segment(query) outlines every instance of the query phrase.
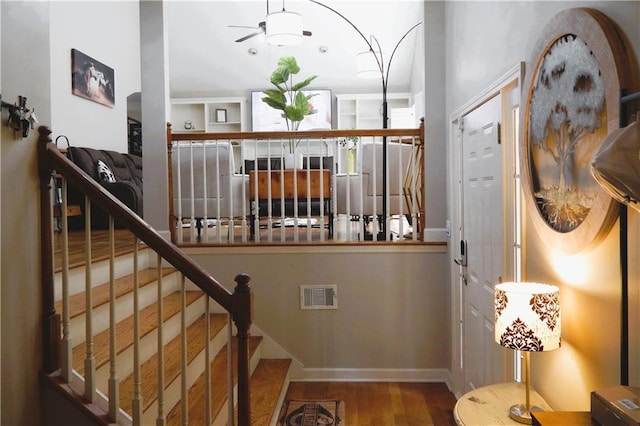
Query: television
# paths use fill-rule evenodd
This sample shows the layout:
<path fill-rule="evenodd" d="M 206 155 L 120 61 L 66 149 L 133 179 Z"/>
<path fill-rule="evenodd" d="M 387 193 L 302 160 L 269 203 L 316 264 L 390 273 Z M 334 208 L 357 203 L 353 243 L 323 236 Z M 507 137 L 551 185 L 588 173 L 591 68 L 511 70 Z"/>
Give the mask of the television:
<path fill-rule="evenodd" d="M 318 89 L 316 90 L 301 90 L 306 95 L 314 94 L 314 96 L 308 100 L 314 113 L 307 115 L 300 124 L 299 130 L 326 130 L 332 128 L 332 91 L 329 89 Z M 274 109 L 261 100 L 266 95 L 261 91 L 251 91 L 251 122 L 253 131 L 288 131 L 285 119 L 282 115 L 282 111 Z"/>

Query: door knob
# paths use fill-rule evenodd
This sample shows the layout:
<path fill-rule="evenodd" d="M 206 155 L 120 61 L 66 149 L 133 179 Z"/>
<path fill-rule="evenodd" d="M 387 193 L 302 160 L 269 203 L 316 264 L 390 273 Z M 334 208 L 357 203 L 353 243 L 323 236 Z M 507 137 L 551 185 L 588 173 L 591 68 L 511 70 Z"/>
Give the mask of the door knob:
<path fill-rule="evenodd" d="M 454 261 L 457 265 L 465 267 L 467 266 L 467 240 L 461 240 L 460 243 L 460 251 L 461 257 L 457 258 L 454 259 Z"/>

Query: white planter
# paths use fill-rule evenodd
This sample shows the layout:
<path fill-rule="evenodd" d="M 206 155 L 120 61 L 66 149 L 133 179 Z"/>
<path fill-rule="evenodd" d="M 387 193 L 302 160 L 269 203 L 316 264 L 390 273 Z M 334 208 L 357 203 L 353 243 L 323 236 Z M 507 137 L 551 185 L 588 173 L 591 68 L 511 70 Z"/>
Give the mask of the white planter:
<path fill-rule="evenodd" d="M 285 153 L 284 156 L 284 168 L 287 169 L 301 169 L 303 163 L 302 158 L 302 154 L 300 153 Z"/>

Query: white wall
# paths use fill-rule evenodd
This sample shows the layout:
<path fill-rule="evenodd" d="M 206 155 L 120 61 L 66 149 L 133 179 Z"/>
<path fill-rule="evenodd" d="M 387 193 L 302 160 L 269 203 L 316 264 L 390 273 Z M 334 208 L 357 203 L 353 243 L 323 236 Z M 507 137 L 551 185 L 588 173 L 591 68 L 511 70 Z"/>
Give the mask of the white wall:
<path fill-rule="evenodd" d="M 52 119 L 51 126 L 53 138 L 61 134 L 66 135 L 72 145 L 114 150 L 120 152 L 127 152 L 127 95 L 141 90 L 140 64 L 139 10 L 137 1 L 128 0 L 115 2 L 111 1 L 59 1 L 51 2 L 51 22 L 55 23 L 51 28 L 51 87 Z M 98 61 L 114 69 L 115 91 L 115 106 L 111 108 L 72 94 L 71 85 L 71 48 L 76 49 Z"/>
<path fill-rule="evenodd" d="M 116 2 L 79 2 L 1 1 L 1 7 L 2 100 L 13 103 L 20 94 L 28 98 L 27 108 L 35 108 L 40 124 L 52 127 L 53 135 L 66 134 L 74 145 L 103 147 L 126 152 L 126 97 L 129 92 L 140 91 L 139 27 L 136 1 Z M 39 183 L 37 177 L 36 150 L 37 131 L 32 131 L 28 138 L 16 141 L 5 125 L 7 111 L 3 111 L 1 131 L 2 214 L 1 221 L 2 244 L 1 291 L 2 331 L 1 342 L 2 382 L 1 425 L 35 425 L 41 423 L 39 384 L 38 374 L 41 367 L 41 298 L 39 264 L 40 255 L 39 214 Z M 114 68 L 116 73 L 116 107 L 112 109 L 71 94 L 70 48 L 76 48 Z"/>
<path fill-rule="evenodd" d="M 599 246 L 588 252 L 569 257 L 553 250 L 537 235 L 530 219 L 525 219 L 525 279 L 552 283 L 560 286 L 563 323 L 563 344 L 561 350 L 532 356 L 532 371 L 533 385 L 555 410 L 590 410 L 589 396 L 591 391 L 619 383 L 620 301 L 620 281 L 617 225 Z M 602 11 L 621 27 L 631 42 L 637 58 L 640 52 L 640 2 L 590 2 L 586 1 L 544 2 L 468 2 L 447 2 L 445 8 L 446 32 L 446 106 L 447 116 L 479 93 L 492 82 L 521 61 L 528 61 L 541 30 L 556 13 L 567 8 L 590 7 Z M 633 314 L 636 327 L 632 329 L 632 369 L 631 382 L 637 386 L 640 381 L 638 366 L 638 293 L 639 235 L 637 214 L 631 213 L 631 254 L 629 262 L 632 267 L 630 281 L 636 309 Z"/>

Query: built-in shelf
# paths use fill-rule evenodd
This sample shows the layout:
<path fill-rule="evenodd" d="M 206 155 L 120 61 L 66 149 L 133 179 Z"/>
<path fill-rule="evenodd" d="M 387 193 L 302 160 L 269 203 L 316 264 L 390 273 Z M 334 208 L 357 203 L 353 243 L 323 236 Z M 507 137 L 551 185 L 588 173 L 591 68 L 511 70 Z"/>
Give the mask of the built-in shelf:
<path fill-rule="evenodd" d="M 383 127 L 382 106 L 382 94 L 336 94 L 337 112 L 337 129 L 380 129 Z M 388 127 L 393 127 L 392 113 L 394 109 L 409 108 L 413 104 L 411 94 L 407 93 L 393 93 L 387 94 L 388 114 L 389 118 Z M 357 155 L 355 152 L 349 153 L 346 147 L 342 147 L 338 149 L 337 156 L 338 170 L 340 173 L 355 172 L 357 166 L 354 159 Z M 348 159 L 351 155 L 352 160 Z"/>
<path fill-rule="evenodd" d="M 382 128 L 382 94 L 336 94 L 337 104 L 337 129 L 373 129 Z M 412 96 L 408 93 L 392 93 L 387 95 L 388 113 L 390 118 L 389 127 L 393 126 L 391 119 L 393 109 L 398 108 L 406 108 L 412 106 Z"/>
<path fill-rule="evenodd" d="M 245 130 L 245 111 L 246 99 L 241 97 L 221 98 L 216 97 L 214 98 L 176 98 L 171 100 L 171 116 L 170 120 L 173 132 L 237 132 Z"/>

